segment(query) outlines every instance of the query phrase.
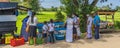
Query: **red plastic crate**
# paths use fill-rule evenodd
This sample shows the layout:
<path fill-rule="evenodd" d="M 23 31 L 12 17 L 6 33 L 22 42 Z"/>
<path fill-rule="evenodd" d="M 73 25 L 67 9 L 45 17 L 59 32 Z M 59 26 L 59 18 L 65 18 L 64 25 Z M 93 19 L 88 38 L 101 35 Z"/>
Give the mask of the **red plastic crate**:
<path fill-rule="evenodd" d="M 22 37 L 23 38 L 18 38 L 14 39 L 16 38 L 11 39 L 10 44 L 11 46 L 16 47 L 14 46 L 19 46 L 25 44 L 24 38 Z"/>

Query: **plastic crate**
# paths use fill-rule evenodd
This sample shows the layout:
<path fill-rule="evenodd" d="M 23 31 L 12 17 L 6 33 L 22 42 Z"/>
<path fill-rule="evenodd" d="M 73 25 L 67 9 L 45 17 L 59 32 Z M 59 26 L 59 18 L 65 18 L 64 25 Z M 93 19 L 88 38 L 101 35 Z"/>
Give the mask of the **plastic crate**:
<path fill-rule="evenodd" d="M 66 37 L 62 34 L 55 34 L 56 41 L 57 40 L 64 40 L 65 38 Z"/>
<path fill-rule="evenodd" d="M 5 39 L 5 44 L 10 44 L 10 40 L 14 37 L 10 35 L 8 36 L 6 36 Z"/>
<path fill-rule="evenodd" d="M 19 38 L 15 38 L 11 39 L 10 44 L 10 45 L 14 47 L 17 46 L 25 44 L 25 41 L 23 37 Z"/>

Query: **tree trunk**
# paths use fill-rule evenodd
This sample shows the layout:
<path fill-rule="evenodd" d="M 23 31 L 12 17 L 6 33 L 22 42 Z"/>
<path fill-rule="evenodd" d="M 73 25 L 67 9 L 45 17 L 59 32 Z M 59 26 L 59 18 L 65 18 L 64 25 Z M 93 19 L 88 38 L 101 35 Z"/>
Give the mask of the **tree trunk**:
<path fill-rule="evenodd" d="M 84 17 L 84 29 L 86 33 L 87 30 L 87 18 L 86 14 L 82 14 L 84 15 L 83 19 Z"/>
<path fill-rule="evenodd" d="M 85 33 L 87 30 L 87 23 L 86 25 L 87 21 L 87 17 L 86 14 L 82 14 L 84 15 L 80 17 L 80 28 L 82 33 Z"/>
<path fill-rule="evenodd" d="M 93 6 L 95 6 L 99 0 L 95 0 L 90 4 Z"/>

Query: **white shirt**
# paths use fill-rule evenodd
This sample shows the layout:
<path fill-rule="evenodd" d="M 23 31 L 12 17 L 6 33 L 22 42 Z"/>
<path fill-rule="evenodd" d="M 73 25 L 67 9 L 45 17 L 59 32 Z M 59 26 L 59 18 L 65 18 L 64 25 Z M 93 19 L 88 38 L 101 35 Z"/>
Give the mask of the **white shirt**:
<path fill-rule="evenodd" d="M 49 30 L 47 31 L 54 31 L 54 27 L 55 27 L 54 23 L 50 23 L 48 24 Z"/>
<path fill-rule="evenodd" d="M 89 22 L 88 26 L 92 26 L 92 24 L 93 18 L 90 16 L 89 16 L 87 21 Z"/>
<path fill-rule="evenodd" d="M 43 33 L 47 33 L 48 27 L 47 25 L 43 25 L 42 30 L 43 28 Z"/>
<path fill-rule="evenodd" d="M 33 24 L 31 21 L 31 17 L 29 17 L 27 23 L 28 24 L 32 26 L 37 26 L 38 20 L 37 22 L 37 17 L 34 17 L 33 20 Z"/>
<path fill-rule="evenodd" d="M 67 28 L 73 28 L 73 19 L 71 18 L 67 18 L 66 24 L 67 22 Z"/>
<path fill-rule="evenodd" d="M 78 21 L 79 19 L 80 18 L 75 16 L 73 19 L 73 21 L 75 24 L 79 24 Z"/>

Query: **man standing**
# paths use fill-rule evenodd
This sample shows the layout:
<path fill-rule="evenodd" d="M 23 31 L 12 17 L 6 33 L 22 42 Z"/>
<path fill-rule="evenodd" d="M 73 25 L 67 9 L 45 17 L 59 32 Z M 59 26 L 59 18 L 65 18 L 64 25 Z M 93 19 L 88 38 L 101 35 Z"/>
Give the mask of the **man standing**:
<path fill-rule="evenodd" d="M 95 38 L 96 40 L 100 38 L 99 35 L 99 30 L 100 22 L 100 18 L 96 12 L 94 15 L 93 25 L 94 23 L 95 29 Z"/>

